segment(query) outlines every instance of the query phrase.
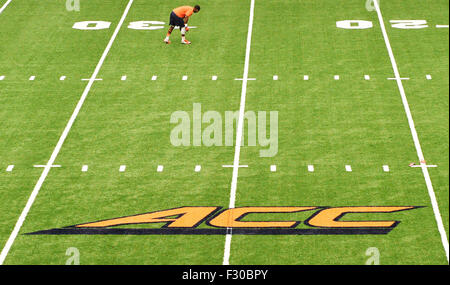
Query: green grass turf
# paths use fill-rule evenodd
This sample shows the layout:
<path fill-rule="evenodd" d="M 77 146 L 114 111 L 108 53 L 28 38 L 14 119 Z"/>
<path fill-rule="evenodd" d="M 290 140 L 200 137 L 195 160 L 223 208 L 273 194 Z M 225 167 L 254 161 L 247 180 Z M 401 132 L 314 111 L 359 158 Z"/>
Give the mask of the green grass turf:
<path fill-rule="evenodd" d="M 239 170 L 236 206 L 426 206 L 420 209 L 392 214 L 349 214 L 345 219 L 392 219 L 402 221 L 390 234 L 378 236 L 232 236 L 230 264 L 365 264 L 365 249 L 376 246 L 380 251 L 380 264 L 447 264 L 421 169 L 407 167 L 417 156 L 396 82 L 386 80 L 393 72 L 376 14 L 365 9 L 365 1 L 307 1 L 289 0 L 282 3 L 256 0 L 249 77 L 258 79 L 248 82 L 246 111 L 279 111 L 279 150 L 275 157 L 259 158 L 260 147 L 242 146 L 240 163 L 250 166 Z M 151 31 L 127 29 L 129 22 L 147 20 L 168 22 L 170 10 L 186 1 L 135 1 L 97 77 L 104 79 L 95 83 L 55 163 L 64 167 L 51 170 L 6 260 L 6 264 L 65 264 L 66 248 L 79 248 L 81 264 L 222 264 L 225 236 L 72 236 L 28 235 L 24 233 L 183 206 L 228 206 L 232 169 L 221 166 L 233 163 L 235 147 L 175 147 L 170 144 L 170 115 L 177 110 L 192 112 L 192 103 L 202 103 L 202 111 L 235 111 L 239 109 L 242 81 L 234 81 L 243 74 L 250 1 L 197 1 L 203 9 L 191 18 L 190 25 L 199 27 L 187 33 L 192 46 L 179 45 L 179 31 L 173 32 L 171 45 L 162 44 L 166 29 Z M 79 79 L 90 77 L 126 6 L 128 1 L 81 1 L 81 12 L 66 12 L 64 1 L 33 2 L 14 0 L 1 16 L 0 75 L 7 76 L 0 83 L 0 210 L 4 218 L 0 224 L 0 247 L 5 243 L 42 171 L 31 166 L 46 163 L 87 83 Z M 427 163 L 440 165 L 429 170 L 448 234 L 448 29 L 435 29 L 434 24 L 448 24 L 448 2 L 440 1 L 425 4 L 396 0 L 380 4 L 401 75 L 410 78 L 404 85 Z M 421 30 L 398 30 L 390 27 L 390 19 L 427 19 L 431 27 Z M 375 27 L 365 30 L 345 30 L 336 28 L 336 20 L 369 19 Z M 96 31 L 72 30 L 73 23 L 86 20 L 112 21 L 110 29 Z M 308 214 L 249 215 L 248 220 L 283 219 L 305 220 Z M 11 174 L 3 170 L 10 164 L 17 165 Z M 345 173 L 344 164 L 352 164 L 353 172 Z M 307 172 L 307 164 L 315 165 L 315 173 Z M 119 165 L 128 165 L 125 173 L 118 173 Z M 389 174 L 381 171 L 384 164 L 391 166 Z M 155 172 L 157 165 L 164 165 L 164 173 Z M 269 172 L 270 164 L 277 164 L 277 172 Z M 89 172 L 80 172 L 83 164 L 89 165 Z M 193 172 L 196 164 L 202 165 L 202 172 Z M 37 75 L 35 82 L 27 81 L 30 75 Z M 431 74 L 434 80 L 426 81 L 425 74 Z M 370 82 L 363 79 L 364 73 L 371 76 Z M 332 78 L 335 74 L 342 76 L 338 82 Z M 274 73 L 280 77 L 278 81 L 271 80 Z M 66 81 L 58 81 L 61 75 L 67 75 Z M 183 75 L 189 75 L 187 82 L 180 79 Z M 310 75 L 309 81 L 303 81 L 303 75 Z"/>

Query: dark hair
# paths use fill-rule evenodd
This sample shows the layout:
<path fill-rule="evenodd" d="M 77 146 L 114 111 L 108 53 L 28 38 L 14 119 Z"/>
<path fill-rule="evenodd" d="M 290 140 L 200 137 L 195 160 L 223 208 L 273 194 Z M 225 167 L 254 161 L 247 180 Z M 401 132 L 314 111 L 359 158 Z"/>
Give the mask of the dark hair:
<path fill-rule="evenodd" d="M 200 11 L 200 6 L 199 5 L 195 5 L 195 7 L 194 8 L 199 11 Z"/>

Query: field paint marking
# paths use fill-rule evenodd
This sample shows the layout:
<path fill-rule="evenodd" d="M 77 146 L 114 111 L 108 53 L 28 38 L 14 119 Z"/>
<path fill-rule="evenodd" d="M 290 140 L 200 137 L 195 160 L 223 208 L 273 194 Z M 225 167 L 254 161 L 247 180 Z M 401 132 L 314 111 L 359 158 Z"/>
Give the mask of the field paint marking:
<path fill-rule="evenodd" d="M 422 164 L 418 165 L 413 165 L 409 167 L 423 167 L 421 168 L 426 167 L 424 168 L 431 167 L 437 167 L 437 165 L 431 165 Z"/>
<path fill-rule="evenodd" d="M 0 9 L 0 14 L 3 12 L 10 3 L 12 0 L 8 0 Z"/>
<path fill-rule="evenodd" d="M 240 148 L 242 139 L 243 131 L 243 127 L 245 107 L 246 93 L 248 77 L 249 67 L 250 53 L 252 34 L 253 20 L 254 12 L 255 0 L 251 0 L 250 8 L 248 29 L 247 38 L 245 59 L 243 75 L 240 105 L 239 113 L 236 136 L 235 154 L 234 159 L 233 168 L 233 172 L 230 190 L 230 195 L 229 208 L 234 208 L 235 204 L 237 184 L 239 166 L 240 154 Z M 232 235 L 232 229 L 228 227 L 227 232 L 225 239 L 224 253 L 223 260 L 223 265 L 229 265 L 230 254 Z"/>
<path fill-rule="evenodd" d="M 426 77 L 427 80 L 431 80 L 432 79 L 431 75 L 427 74 Z"/>
<path fill-rule="evenodd" d="M 404 78 L 398 77 L 400 78 L 395 77 L 393 78 L 386 78 L 389 80 L 410 80 L 410 78 Z"/>
<path fill-rule="evenodd" d="M 364 75 L 364 79 L 366 80 L 370 80 L 370 76 L 368 75 Z"/>
<path fill-rule="evenodd" d="M 53 164 L 56 159 L 67 136 L 88 94 L 90 89 L 93 84 L 98 73 L 124 21 L 133 1 L 134 0 L 130 0 L 115 30 L 92 75 L 77 105 L 64 130 L 50 158 L 34 188 L 26 204 L 26 205 L 18 219 L 13 230 L 0 254 L 0 265 L 3 264 L 27 216 L 29 211 L 35 200 Z"/>
<path fill-rule="evenodd" d="M 126 165 L 121 165 L 119 168 L 119 172 L 125 172 L 126 169 Z"/>
<path fill-rule="evenodd" d="M 151 80 L 153 80 L 153 81 L 157 79 L 157 76 L 155 75 L 153 75 Z"/>
<path fill-rule="evenodd" d="M 182 80 L 187 80 L 188 78 L 187 74 L 186 76 L 185 74 L 182 78 Z"/>
<path fill-rule="evenodd" d="M 251 80 L 256 80 L 256 78 L 247 78 L 246 81 Z M 242 78 L 235 78 L 235 80 L 240 80 L 238 81 L 243 80 L 245 79 Z"/>
<path fill-rule="evenodd" d="M 127 78 L 126 74 L 125 76 L 124 74 L 121 78 L 122 81 L 125 81 Z"/>
<path fill-rule="evenodd" d="M 339 80 L 340 78 L 340 76 L 338 75 L 334 75 L 334 80 Z"/>
<path fill-rule="evenodd" d="M 83 81 L 101 81 L 104 79 L 96 78 L 88 78 L 84 79 L 80 79 Z"/>
<path fill-rule="evenodd" d="M 196 172 L 200 172 L 201 170 L 201 165 L 196 165 L 194 171 Z"/>
<path fill-rule="evenodd" d="M 352 172 L 352 169 L 350 165 L 345 165 L 345 168 L 347 172 Z"/>
<path fill-rule="evenodd" d="M 232 165 L 222 165 L 222 167 L 227 168 L 232 168 L 236 166 Z M 240 165 L 236 167 L 241 167 L 246 168 L 249 166 L 247 165 Z"/>
<path fill-rule="evenodd" d="M 36 77 L 37 76 L 32 75 L 34 76 L 30 76 L 29 80 L 32 81 L 34 81 Z"/>
<path fill-rule="evenodd" d="M 66 76 L 61 76 L 59 80 L 63 81 L 64 80 L 66 79 Z"/>
<path fill-rule="evenodd" d="M 276 172 L 277 168 L 277 166 L 275 165 L 271 165 L 270 168 L 271 173 L 272 172 Z"/>
<path fill-rule="evenodd" d="M 388 165 L 383 165 L 383 171 L 385 172 L 389 172 L 390 170 Z"/>
<path fill-rule="evenodd" d="M 14 170 L 14 165 L 9 165 L 6 169 L 7 172 L 12 172 L 13 168 Z"/>
<path fill-rule="evenodd" d="M 384 22 L 378 2 L 378 0 L 374 0 L 374 5 L 378 15 L 381 29 L 394 72 L 401 97 L 409 125 L 416 150 L 421 165 L 426 165 L 418 136 L 406 96 L 399 72 L 389 39 L 386 30 Z M 422 170 L 430 198 L 435 218 L 438 228 L 443 246 L 446 254 L 447 262 L 449 262 L 449 245 L 446 232 L 443 223 L 436 197 L 429 174 L 427 167 L 422 167 Z"/>
<path fill-rule="evenodd" d="M 60 165 L 34 165 L 35 168 L 45 168 L 47 167 L 52 168 L 54 167 L 59 168 L 62 166 Z"/>
<path fill-rule="evenodd" d="M 273 80 L 278 80 L 278 75 L 273 75 Z"/>
<path fill-rule="evenodd" d="M 436 28 L 449 28 L 449 25 L 436 25 Z"/>
<path fill-rule="evenodd" d="M 87 172 L 88 170 L 88 165 L 83 165 L 82 168 L 81 172 L 82 171 L 83 172 Z"/>
<path fill-rule="evenodd" d="M 162 166 L 164 165 L 158 165 L 157 170 L 157 172 L 162 172 L 164 167 Z"/>
<path fill-rule="evenodd" d="M 5 76 L 3 74 L 1 77 L 0 75 L 0 80 L 4 80 Z"/>
<path fill-rule="evenodd" d="M 310 172 L 314 172 L 314 166 L 312 165 L 308 165 L 308 171 Z"/>
<path fill-rule="evenodd" d="M 304 77 L 304 80 L 309 80 L 309 76 L 308 75 L 304 75 L 303 79 Z"/>
<path fill-rule="evenodd" d="M 215 75 L 213 77 L 212 75 L 212 80 L 217 80 L 218 77 Z"/>

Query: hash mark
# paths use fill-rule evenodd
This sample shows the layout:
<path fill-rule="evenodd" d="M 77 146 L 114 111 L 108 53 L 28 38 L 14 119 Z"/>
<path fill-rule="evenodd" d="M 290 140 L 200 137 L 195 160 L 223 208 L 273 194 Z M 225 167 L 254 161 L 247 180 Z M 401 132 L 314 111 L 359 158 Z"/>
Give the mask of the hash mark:
<path fill-rule="evenodd" d="M 350 165 L 345 165 L 345 168 L 347 172 L 352 172 L 352 169 Z"/>
<path fill-rule="evenodd" d="M 121 165 L 119 168 L 119 172 L 125 172 L 126 169 L 126 165 Z"/>
<path fill-rule="evenodd" d="M 158 165 L 157 170 L 157 172 L 162 172 L 164 167 L 162 166 L 164 165 Z"/>
<path fill-rule="evenodd" d="M 14 165 L 9 165 L 6 170 L 8 172 L 12 172 L 12 171 L 14 167 Z"/>

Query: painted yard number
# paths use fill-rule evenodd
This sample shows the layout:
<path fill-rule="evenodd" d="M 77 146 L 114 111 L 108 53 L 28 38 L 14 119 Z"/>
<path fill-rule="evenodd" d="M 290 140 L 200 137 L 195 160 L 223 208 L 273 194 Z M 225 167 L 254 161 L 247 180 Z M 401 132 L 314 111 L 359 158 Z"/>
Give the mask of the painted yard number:
<path fill-rule="evenodd" d="M 406 29 L 420 29 L 429 27 L 426 20 L 390 20 L 390 22 L 393 28 Z M 365 29 L 372 28 L 374 24 L 370 21 L 360 20 L 345 20 L 341 21 L 337 21 L 335 25 L 339 28 L 346 29 Z"/>
<path fill-rule="evenodd" d="M 101 21 L 81 21 L 83 22 L 78 22 L 73 25 L 74 30 L 75 29 L 82 30 L 99 30 L 106 29 L 110 28 L 111 22 Z M 137 21 L 133 22 L 130 22 L 128 26 L 129 29 L 140 30 L 154 30 L 163 29 L 164 27 L 165 22 L 157 21 Z M 196 28 L 194 27 L 189 27 L 192 28 Z"/>

